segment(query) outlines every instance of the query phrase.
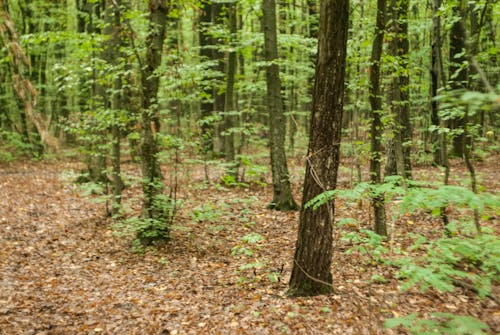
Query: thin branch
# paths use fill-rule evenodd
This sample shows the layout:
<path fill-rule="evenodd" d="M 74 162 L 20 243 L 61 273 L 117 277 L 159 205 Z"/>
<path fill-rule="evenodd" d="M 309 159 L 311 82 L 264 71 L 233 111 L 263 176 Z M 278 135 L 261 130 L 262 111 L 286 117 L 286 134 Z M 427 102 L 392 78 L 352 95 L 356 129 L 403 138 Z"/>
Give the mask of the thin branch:
<path fill-rule="evenodd" d="M 453 278 L 452 281 L 455 286 L 463 288 L 471 291 L 477 294 L 479 293 L 478 289 L 472 285 L 464 281 L 457 279 Z M 485 295 L 492 300 L 498 305 L 500 305 L 500 299 L 497 297 L 492 293 L 489 293 Z"/>

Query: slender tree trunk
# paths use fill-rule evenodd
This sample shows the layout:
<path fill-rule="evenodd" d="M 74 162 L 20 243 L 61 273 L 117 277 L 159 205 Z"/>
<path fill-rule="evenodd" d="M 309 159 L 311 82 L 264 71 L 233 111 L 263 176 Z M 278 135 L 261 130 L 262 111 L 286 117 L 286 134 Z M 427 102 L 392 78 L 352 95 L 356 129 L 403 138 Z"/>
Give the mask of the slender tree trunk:
<path fill-rule="evenodd" d="M 473 135 L 469 133 L 468 126 L 468 110 L 466 109 L 464 117 L 464 135 L 462 139 L 462 143 L 464 155 L 463 156 L 466 166 L 469 172 L 471 184 L 471 190 L 476 194 L 478 193 L 477 186 L 477 181 L 475 169 L 471 159 L 472 145 L 472 137 Z M 478 234 L 481 234 L 480 218 L 478 209 L 474 209 L 474 223 L 477 230 Z"/>
<path fill-rule="evenodd" d="M 439 104 L 437 100 L 438 92 L 440 86 L 443 79 L 441 46 L 442 48 L 441 35 L 441 21 L 438 12 L 441 5 L 441 0 L 433 0 L 432 25 L 431 52 L 431 67 L 430 72 L 431 78 L 431 123 L 434 129 L 432 132 L 432 143 L 434 162 L 437 165 L 444 166 L 444 157 L 442 157 L 442 151 L 440 147 L 441 143 L 439 131 L 440 126 L 439 109 Z"/>
<path fill-rule="evenodd" d="M 396 165 L 396 173 L 406 179 L 411 178 L 411 153 L 412 131 L 410 118 L 409 91 L 409 66 L 408 62 L 409 54 L 408 23 L 409 0 L 391 0 L 391 28 L 392 37 L 389 50 L 398 62 L 398 66 L 397 75 L 393 78 L 391 88 L 391 108 L 395 116 L 396 120 L 394 128 L 394 150 Z"/>
<path fill-rule="evenodd" d="M 345 80 L 346 50 L 349 21 L 348 14 L 349 5 L 348 0 L 321 0 L 318 53 L 316 67 L 309 144 L 298 235 L 295 252 L 293 268 L 289 286 L 290 294 L 298 296 L 322 294 L 332 291 L 332 276 L 330 271 L 332 254 L 332 236 L 334 216 L 334 201 L 329 201 L 315 210 L 311 207 L 305 208 L 305 204 L 318 195 L 328 190 L 336 189 L 337 174 L 339 163 L 341 132 Z"/>
<path fill-rule="evenodd" d="M 143 177 L 143 194 L 144 192 L 143 207 L 145 218 L 157 221 L 165 224 L 162 238 L 168 238 L 168 228 L 166 224 L 169 218 L 169 214 L 162 204 L 160 199 L 164 191 L 163 179 L 158 158 L 157 125 L 155 121 L 159 119 L 156 117 L 157 109 L 157 95 L 159 87 L 159 77 L 155 72 L 161 63 L 163 47 L 166 29 L 168 9 L 163 0 L 149 0 L 149 31 L 146 40 L 146 58 L 141 70 L 142 96 L 142 101 L 141 124 L 142 129 L 141 144 L 141 165 Z M 142 243 L 147 244 L 153 242 L 148 236 L 146 231 L 140 236 L 138 236 Z"/>
<path fill-rule="evenodd" d="M 279 73 L 279 66 L 275 63 L 278 59 L 276 19 L 276 5 L 275 0 L 264 0 L 262 4 L 263 17 L 262 20 L 264 35 L 264 53 L 266 62 L 272 63 L 266 66 L 267 99 L 269 115 L 270 139 L 270 151 L 274 193 L 272 202 L 268 207 L 278 210 L 293 210 L 298 207 L 292 196 L 286 157 L 285 150 L 285 127 L 286 123 L 283 111 L 283 105 L 281 93 L 281 83 Z"/>
<path fill-rule="evenodd" d="M 224 145 L 225 159 L 229 166 L 227 173 L 237 178 L 238 173 L 237 168 L 237 164 L 235 158 L 235 138 L 234 129 L 236 126 L 236 119 L 235 115 L 236 110 L 234 89 L 237 69 L 237 54 L 234 45 L 228 53 L 227 71 L 226 78 L 226 86 L 224 110 Z M 230 44 L 234 44 L 236 36 L 237 30 L 236 3 L 230 3 L 227 8 L 228 12 L 228 19 L 230 38 Z"/>
<path fill-rule="evenodd" d="M 211 60 L 216 63 L 215 70 L 219 73 L 220 80 L 217 80 L 212 89 L 212 94 L 214 101 L 213 108 L 215 113 L 220 116 L 223 115 L 225 104 L 225 90 L 224 86 L 225 84 L 224 80 L 225 74 L 225 58 L 224 54 L 220 49 L 221 45 L 225 43 L 222 38 L 213 38 L 214 48 L 212 49 Z M 224 139 L 221 134 L 223 131 L 223 124 L 217 124 L 214 130 L 216 134 L 214 141 L 214 153 L 222 156 L 224 153 Z M 222 11 L 223 7 L 222 3 L 216 2 L 212 3 L 211 19 L 213 24 L 222 25 L 223 18 Z"/>
<path fill-rule="evenodd" d="M 464 20 L 465 16 L 465 0 L 459 0 L 457 4 L 453 8 L 453 13 L 456 19 L 451 28 L 449 46 L 449 59 L 450 63 L 449 70 L 449 75 L 450 87 L 454 94 L 459 94 L 467 87 L 468 77 L 468 72 L 465 66 L 467 58 L 466 53 L 466 33 Z M 461 132 L 452 138 L 453 148 L 453 154 L 459 157 L 463 157 L 464 151 L 463 143 L 464 137 L 463 131 L 465 126 L 463 115 L 456 115 L 451 121 L 451 128 Z"/>
<path fill-rule="evenodd" d="M 111 153 L 112 179 L 113 197 L 112 214 L 115 215 L 119 213 L 121 204 L 121 194 L 124 188 L 124 184 L 121 177 L 121 165 L 120 161 L 121 157 L 120 142 L 121 142 L 120 119 L 119 114 L 123 108 L 122 89 L 122 81 L 123 75 L 120 71 L 114 74 L 112 84 L 110 107 L 113 112 L 113 120 L 111 128 L 112 143 Z M 121 23 L 121 12 L 122 0 L 106 0 L 105 19 L 106 25 L 103 31 L 105 35 L 109 35 L 109 39 L 106 44 L 103 54 L 104 58 L 109 65 L 119 69 L 120 62 L 122 56 L 119 51 L 122 44 L 122 39 L 121 32 L 122 28 Z"/>
<path fill-rule="evenodd" d="M 206 86 L 203 90 L 204 96 L 201 102 L 201 116 L 203 120 L 201 126 L 201 131 L 202 141 L 201 145 L 203 154 L 206 155 L 211 152 L 213 152 L 213 147 L 214 123 L 208 120 L 213 114 L 214 110 L 213 95 L 213 88 L 205 84 Z M 212 4 L 211 0 L 202 2 L 201 14 L 199 18 L 199 33 L 200 55 L 202 62 L 211 60 L 213 52 L 211 49 L 214 43 L 213 39 L 207 31 L 212 21 Z"/>
<path fill-rule="evenodd" d="M 386 4 L 386 0 L 377 0 L 377 9 L 375 35 L 372 47 L 370 74 L 370 88 L 369 99 L 371 107 L 371 146 L 370 169 L 370 180 L 374 187 L 382 183 L 381 168 L 381 162 L 382 148 L 381 139 L 383 128 L 382 119 L 382 102 L 380 86 L 380 65 L 385 27 Z M 386 220 L 384 198 L 384 194 L 375 193 L 372 198 L 372 204 L 374 212 L 374 229 L 377 234 L 387 236 Z"/>

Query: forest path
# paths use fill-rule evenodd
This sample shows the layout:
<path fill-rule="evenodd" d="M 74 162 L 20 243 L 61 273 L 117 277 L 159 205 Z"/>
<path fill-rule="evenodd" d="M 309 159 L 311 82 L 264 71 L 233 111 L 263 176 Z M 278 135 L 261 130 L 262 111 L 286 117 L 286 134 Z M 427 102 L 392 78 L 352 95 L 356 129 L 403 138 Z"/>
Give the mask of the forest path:
<path fill-rule="evenodd" d="M 368 267 L 360 254 L 347 255 L 344 251 L 350 246 L 336 239 L 333 268 L 335 295 L 292 299 L 285 297 L 295 242 L 298 212 L 280 213 L 264 209 L 271 193 L 270 187 L 232 188 L 202 185 L 202 173 L 185 171 L 180 179 L 181 189 L 179 196 L 183 203 L 176 219 L 172 242 L 141 255 L 132 253 L 127 242 L 114 236 L 109 222 L 104 216 L 104 205 L 93 203 L 80 195 L 78 188 L 63 177 L 66 171 L 78 171 L 81 166 L 73 163 L 42 163 L 26 165 L 18 164 L 0 169 L 0 334 L 290 334 L 392 334 L 383 330 L 383 320 L 388 317 L 416 312 L 425 313 L 433 310 L 466 311 L 498 326 L 493 319 L 495 309 L 488 300 L 479 303 L 469 294 L 460 290 L 449 294 L 399 292 L 397 283 L 385 269 Z M 362 222 L 368 222 L 368 211 L 339 204 L 337 210 L 339 217 L 357 216 Z M 265 238 L 252 246 L 241 241 L 242 237 L 256 232 Z M 231 254 L 235 247 L 252 248 L 253 256 Z M 136 189 L 127 189 L 126 196 L 134 207 L 139 202 L 132 197 L 141 193 Z M 384 274 L 388 280 L 384 283 L 369 283 L 373 273 Z M 406 232 L 397 231 L 395 243 L 405 243 Z M 262 268 L 240 270 L 240 266 L 246 266 L 261 261 Z M 284 277 L 279 282 L 270 277 L 279 273 Z M 203 214 L 194 220 L 194 212 Z M 407 229 L 411 226 L 402 225 L 399 229 Z"/>

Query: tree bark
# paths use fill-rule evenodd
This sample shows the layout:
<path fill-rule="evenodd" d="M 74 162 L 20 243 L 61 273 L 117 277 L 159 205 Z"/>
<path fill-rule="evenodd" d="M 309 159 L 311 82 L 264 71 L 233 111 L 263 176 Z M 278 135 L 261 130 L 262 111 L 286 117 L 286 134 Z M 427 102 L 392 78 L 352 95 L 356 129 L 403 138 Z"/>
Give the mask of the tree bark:
<path fill-rule="evenodd" d="M 380 66 L 385 28 L 386 0 L 377 0 L 377 9 L 375 33 L 372 48 L 370 74 L 370 88 L 369 99 L 371 107 L 371 142 L 370 173 L 370 180 L 374 187 L 382 183 L 381 168 L 381 160 L 382 148 L 381 139 L 383 128 L 381 117 L 382 111 L 382 101 L 380 89 Z M 385 208 L 384 201 L 384 194 L 375 193 L 372 197 L 372 204 L 374 212 L 374 229 L 377 234 L 387 236 Z"/>
<path fill-rule="evenodd" d="M 332 292 L 332 276 L 330 270 L 332 254 L 334 207 L 333 201 L 329 201 L 315 210 L 311 207 L 305 208 L 305 204 L 318 195 L 328 190 L 336 189 L 337 174 L 339 163 L 346 62 L 346 48 L 349 22 L 348 13 L 349 4 L 348 0 L 321 0 L 318 53 L 316 65 L 312 112 L 309 144 L 297 242 L 295 251 L 293 268 L 289 286 L 289 293 L 296 296 L 314 295 Z"/>
<path fill-rule="evenodd" d="M 266 68 L 267 100 L 269 116 L 270 140 L 270 152 L 273 186 L 273 199 L 269 207 L 278 210 L 294 210 L 298 207 L 292 196 L 286 157 L 285 148 L 285 130 L 286 123 L 283 108 L 283 103 L 281 93 L 281 82 L 279 74 L 279 67 L 276 62 L 278 59 L 277 38 L 276 17 L 276 5 L 275 0 L 263 0 L 262 7 L 263 16 L 262 20 L 264 35 L 264 54 L 266 62 L 269 62 Z"/>
<path fill-rule="evenodd" d="M 141 70 L 142 96 L 142 101 L 141 124 L 142 129 L 141 140 L 141 165 L 143 177 L 143 192 L 144 194 L 143 205 L 144 214 L 145 218 L 158 221 L 165 224 L 163 237 L 168 237 L 168 228 L 166 224 L 169 214 L 165 208 L 159 204 L 159 197 L 163 194 L 164 188 L 162 175 L 158 158 L 158 146 L 157 135 L 158 129 L 156 113 L 157 111 L 157 95 L 159 87 L 159 77 L 155 72 L 161 63 L 163 46 L 166 30 L 168 8 L 163 0 L 149 0 L 149 31 L 146 40 L 146 58 Z M 145 244 L 153 242 L 147 237 L 147 233 L 137 237 Z"/>
<path fill-rule="evenodd" d="M 123 75 L 119 69 L 117 73 L 114 73 L 114 78 L 111 84 L 111 99 L 108 107 L 112 110 L 112 117 L 111 134 L 112 138 L 111 151 L 112 180 L 113 196 L 112 214 L 115 215 L 119 213 L 121 205 L 121 194 L 124 188 L 124 184 L 121 175 L 121 152 L 120 147 L 121 137 L 119 113 L 123 107 L 122 90 L 122 81 Z M 122 56 L 119 50 L 122 43 L 121 8 L 122 4 L 122 0 L 106 0 L 105 19 L 106 25 L 103 30 L 104 34 L 109 35 L 109 39 L 106 44 L 103 53 L 103 57 L 109 65 L 115 68 L 119 68 L 120 60 Z"/>
<path fill-rule="evenodd" d="M 386 166 L 386 175 L 399 175 L 406 179 L 411 178 L 411 152 L 412 130 L 410 119 L 409 90 L 409 82 L 410 84 L 408 60 L 409 56 L 408 21 L 409 0 L 391 0 L 391 20 L 390 31 L 392 36 L 390 43 L 389 50 L 391 54 L 397 61 L 397 69 L 396 74 L 393 78 L 390 90 L 390 104 L 395 120 L 393 132 L 393 150 L 388 150 L 388 161 L 393 159 L 395 163 L 392 169 L 387 168 L 390 164 Z"/>
<path fill-rule="evenodd" d="M 442 45 L 441 36 L 441 22 L 439 14 L 438 16 L 438 11 L 441 6 L 441 0 L 434 0 L 433 2 L 431 50 L 431 67 L 430 71 L 431 79 L 430 83 L 431 85 L 431 124 L 435 129 L 432 133 L 432 147 L 434 160 L 434 164 L 441 166 L 444 166 L 445 159 L 442 155 L 443 151 L 441 148 L 441 143 L 445 143 L 439 138 L 443 135 L 439 133 L 438 128 L 440 127 L 439 108 L 439 104 L 436 98 L 438 95 L 438 91 L 443 81 L 443 75 L 442 56 L 441 49 Z"/>
<path fill-rule="evenodd" d="M 206 155 L 211 152 L 213 152 L 213 146 L 214 124 L 206 119 L 212 116 L 214 111 L 213 94 L 213 88 L 206 84 L 203 90 L 203 97 L 201 103 L 201 116 L 203 121 L 201 125 L 201 146 L 202 152 Z M 202 2 L 201 14 L 199 18 L 199 35 L 200 55 L 201 61 L 208 61 L 212 59 L 213 51 L 211 48 L 214 43 L 213 39 L 207 31 L 208 27 L 212 22 L 212 4 L 211 0 Z M 209 78 L 204 79 L 208 80 Z"/>
<path fill-rule="evenodd" d="M 226 78 L 226 86 L 224 110 L 224 147 L 225 159 L 228 165 L 227 173 L 235 177 L 236 178 L 238 174 L 235 156 L 235 140 L 234 127 L 236 127 L 236 118 L 234 114 L 236 110 L 234 98 L 234 89 L 236 77 L 237 65 L 237 55 L 234 44 L 236 36 L 237 30 L 236 3 L 230 3 L 227 8 L 228 12 L 228 21 L 230 37 L 229 42 L 231 46 L 228 56 Z"/>
<path fill-rule="evenodd" d="M 450 88 L 454 94 L 458 94 L 467 87 L 468 76 L 468 72 L 465 64 L 467 59 L 466 50 L 466 34 L 464 18 L 465 18 L 465 0 L 459 0 L 457 4 L 453 8 L 453 13 L 456 19 L 451 28 L 449 46 L 449 59 L 450 63 L 449 70 L 449 74 Z M 463 157 L 464 153 L 463 147 L 464 135 L 463 131 L 465 126 L 463 115 L 457 115 L 451 119 L 451 128 L 460 132 L 461 133 L 455 135 L 452 140 L 453 148 L 453 155 L 459 157 Z"/>

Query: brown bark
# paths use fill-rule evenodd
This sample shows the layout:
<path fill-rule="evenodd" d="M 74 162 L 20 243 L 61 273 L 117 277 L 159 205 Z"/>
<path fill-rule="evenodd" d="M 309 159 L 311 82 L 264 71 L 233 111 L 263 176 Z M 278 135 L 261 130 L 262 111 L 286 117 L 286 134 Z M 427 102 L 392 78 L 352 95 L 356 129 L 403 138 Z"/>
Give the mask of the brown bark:
<path fill-rule="evenodd" d="M 398 68 L 396 74 L 393 78 L 390 89 L 390 106 L 395 119 L 393 131 L 393 143 L 392 150 L 388 150 L 388 161 L 394 160 L 394 166 L 387 165 L 385 170 L 387 175 L 399 175 L 406 179 L 411 177 L 411 152 L 412 130 L 410 121 L 409 88 L 409 82 L 410 84 L 408 59 L 409 55 L 408 20 L 409 0 L 391 0 L 390 13 L 391 17 L 390 32 L 392 36 L 390 41 L 389 52 L 396 60 Z"/>
<path fill-rule="evenodd" d="M 270 140 L 270 151 L 273 186 L 273 199 L 269 207 L 278 210 L 294 210 L 298 207 L 292 196 L 286 157 L 285 148 L 285 128 L 286 124 L 281 93 L 281 82 L 279 74 L 279 67 L 276 62 L 278 59 L 277 38 L 276 15 L 276 5 L 275 0 L 264 0 L 262 4 L 263 17 L 262 20 L 264 35 L 264 54 L 266 62 L 269 62 L 266 68 L 267 100 L 269 116 Z"/>
<path fill-rule="evenodd" d="M 431 45 L 431 67 L 430 72 L 431 78 L 431 123 L 434 128 L 437 128 L 432 133 L 432 146 L 434 155 L 434 164 L 444 166 L 445 159 L 442 155 L 441 143 L 446 143 L 439 138 L 445 135 L 439 133 L 437 129 L 440 125 L 439 110 L 439 104 L 436 98 L 438 95 L 438 91 L 444 81 L 443 76 L 442 56 L 441 49 L 442 45 L 441 36 L 441 22 L 439 14 L 438 16 L 438 11 L 441 6 L 441 0 L 433 0 L 433 19 Z"/>
<path fill-rule="evenodd" d="M 143 191 L 144 195 L 143 204 L 144 215 L 147 219 L 156 220 L 165 223 L 164 233 L 164 237 L 168 237 L 168 229 L 166 225 L 169 214 L 163 206 L 159 203 L 159 197 L 163 194 L 164 188 L 162 175 L 158 158 L 158 146 L 157 137 L 158 127 L 156 114 L 157 104 L 157 95 L 159 87 L 159 78 L 155 71 L 160 66 L 165 35 L 168 9 L 164 1 L 160 0 L 149 0 L 149 31 L 146 40 L 146 57 L 141 72 L 142 94 L 142 101 L 141 124 L 142 129 L 141 140 L 141 165 L 143 177 Z M 138 236 L 143 244 L 148 244 L 152 242 L 145 232 L 144 236 Z"/>
<path fill-rule="evenodd" d="M 382 148 L 381 139 L 383 128 L 381 117 L 382 111 L 382 102 L 380 86 L 380 65 L 385 28 L 386 0 L 377 0 L 377 9 L 375 35 L 372 48 L 370 74 L 370 88 L 369 99 L 371 107 L 371 142 L 370 173 L 370 180 L 373 185 L 376 186 L 382 183 L 381 168 L 381 160 Z M 372 200 L 372 204 L 374 212 L 374 229 L 377 234 L 387 236 L 385 208 L 384 201 L 384 194 L 373 194 Z"/>
<path fill-rule="evenodd" d="M 232 47 L 228 54 L 226 78 L 226 85 L 224 111 L 224 147 L 225 159 L 228 164 L 227 174 L 237 177 L 238 173 L 237 168 L 237 163 L 235 159 L 235 140 L 234 127 L 236 127 L 236 117 L 234 114 L 236 110 L 234 87 L 235 87 L 237 66 L 237 53 L 234 46 L 237 30 L 236 3 L 230 3 L 227 8 L 228 12 L 228 21 L 230 37 L 229 41 Z"/>
<path fill-rule="evenodd" d="M 459 0 L 457 4 L 453 8 L 453 13 L 457 19 L 452 25 L 450 33 L 449 50 L 449 62 L 450 60 L 449 73 L 450 88 L 455 94 L 459 94 L 462 90 L 466 89 L 468 80 L 468 72 L 466 67 L 464 66 L 467 59 L 466 52 L 466 31 L 464 22 L 465 12 L 465 0 Z M 453 118 L 450 125 L 452 129 L 457 129 L 462 131 L 461 133 L 454 136 L 452 140 L 453 146 L 453 154 L 459 157 L 463 157 L 464 153 L 463 147 L 464 135 L 463 131 L 465 126 L 464 120 L 464 116 L 460 115 Z"/>
<path fill-rule="evenodd" d="M 123 107 L 122 88 L 122 73 L 116 73 L 112 83 L 111 98 L 107 106 L 113 111 L 113 120 L 111 128 L 112 143 L 111 153 L 112 179 L 113 197 L 112 214 L 115 215 L 119 213 L 121 202 L 121 194 L 124 188 L 124 184 L 121 175 L 121 166 L 120 162 L 121 152 L 120 148 L 121 136 L 119 116 L 120 111 Z M 120 8 L 122 5 L 122 0 L 106 0 L 105 17 L 106 26 L 102 32 L 110 37 L 105 46 L 103 53 L 103 57 L 110 66 L 119 67 L 121 56 L 119 49 L 122 43 L 121 24 L 121 15 Z"/>
<path fill-rule="evenodd" d="M 202 147 L 202 151 L 205 155 L 213 151 L 213 145 L 214 125 L 206 120 L 208 118 L 213 115 L 214 110 L 213 95 L 213 88 L 212 88 L 206 84 L 203 90 L 204 96 L 202 99 L 200 107 L 201 111 L 201 116 L 204 121 L 201 125 Z M 203 7 L 201 9 L 201 13 L 199 19 L 199 35 L 200 55 L 201 61 L 210 61 L 213 57 L 213 51 L 211 47 L 214 43 L 213 39 L 207 31 L 208 27 L 212 22 L 212 3 L 210 0 L 202 2 Z"/>
<path fill-rule="evenodd" d="M 309 144 L 298 235 L 295 252 L 293 268 L 289 286 L 290 294 L 298 296 L 322 294 L 332 291 L 332 276 L 330 270 L 332 254 L 334 207 L 333 201 L 328 202 L 315 210 L 311 207 L 305 208 L 306 203 L 321 193 L 336 188 L 337 174 L 339 163 L 346 60 L 346 49 L 348 29 L 348 0 L 325 0 L 321 2 L 318 53 L 317 57 Z"/>

